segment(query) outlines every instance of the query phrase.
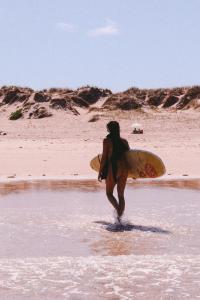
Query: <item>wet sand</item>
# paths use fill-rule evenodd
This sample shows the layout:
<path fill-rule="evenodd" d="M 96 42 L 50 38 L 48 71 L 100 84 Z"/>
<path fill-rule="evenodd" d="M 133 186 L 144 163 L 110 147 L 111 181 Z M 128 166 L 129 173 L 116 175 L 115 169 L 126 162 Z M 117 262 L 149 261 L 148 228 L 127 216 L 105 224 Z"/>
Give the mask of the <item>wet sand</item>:
<path fill-rule="evenodd" d="M 129 184 L 126 191 L 126 214 L 122 226 L 114 223 L 113 210 L 106 199 L 103 185 L 93 181 L 53 181 L 17 182 L 0 184 L 0 287 L 0 299 L 12 300 L 37 299 L 148 299 L 199 299 L 200 279 L 200 257 L 199 253 L 200 241 L 199 233 L 200 229 L 200 180 L 180 180 L 178 181 L 138 181 Z"/>

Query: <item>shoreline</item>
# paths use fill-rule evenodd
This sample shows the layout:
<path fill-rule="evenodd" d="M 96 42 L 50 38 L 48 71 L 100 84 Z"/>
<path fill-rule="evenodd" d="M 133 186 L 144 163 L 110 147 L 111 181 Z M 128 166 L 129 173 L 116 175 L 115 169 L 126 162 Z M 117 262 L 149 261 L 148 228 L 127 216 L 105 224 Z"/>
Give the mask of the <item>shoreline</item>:
<path fill-rule="evenodd" d="M 45 188 L 53 190 L 56 189 L 72 189 L 77 188 L 83 190 L 93 189 L 91 190 L 105 189 L 105 181 L 99 182 L 96 178 L 87 176 L 78 176 L 75 178 L 71 176 L 65 176 L 59 177 L 54 176 L 50 177 L 35 177 L 29 178 L 25 177 L 11 178 L 0 179 L 0 194 L 5 192 L 6 193 L 10 191 L 19 190 L 23 191 L 29 189 L 45 189 Z M 186 177 L 175 176 L 170 178 L 166 176 L 159 178 L 149 178 L 133 180 L 129 179 L 127 181 L 127 187 L 143 188 L 150 187 L 170 188 L 187 189 L 194 189 L 200 190 L 200 177 L 194 177 L 190 176 Z"/>
<path fill-rule="evenodd" d="M 76 181 L 74 182 L 81 181 L 94 181 L 98 182 L 97 177 L 98 176 L 80 175 L 76 175 L 78 176 L 72 175 L 68 175 L 70 176 L 34 176 L 30 177 L 28 176 L 8 177 L 4 177 L 0 178 L 0 184 L 3 183 L 18 182 L 25 181 L 29 182 L 34 181 L 50 181 L 48 180 L 57 181 Z M 126 181 L 129 183 L 139 182 L 142 183 L 154 182 L 171 181 L 175 181 L 179 180 L 183 181 L 200 180 L 200 176 L 195 175 L 193 176 L 187 176 L 182 175 L 178 176 L 164 176 L 156 178 L 144 178 L 132 179 L 130 178 Z"/>

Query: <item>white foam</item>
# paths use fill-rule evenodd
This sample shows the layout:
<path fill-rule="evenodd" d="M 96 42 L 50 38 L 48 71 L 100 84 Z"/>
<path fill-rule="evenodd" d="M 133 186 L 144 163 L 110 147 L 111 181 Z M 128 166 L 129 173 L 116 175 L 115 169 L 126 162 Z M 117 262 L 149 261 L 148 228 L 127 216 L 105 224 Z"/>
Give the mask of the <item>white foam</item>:
<path fill-rule="evenodd" d="M 200 270 L 200 256 L 139 256 L 129 255 L 131 256 L 109 257 L 97 257 L 77 258 L 65 257 L 21 259 L 0 260 L 0 270 L 1 274 L 0 289 L 0 299 L 15 300 L 16 295 L 21 300 L 29 298 L 34 299 L 34 295 L 37 295 L 37 299 L 48 299 L 48 295 L 56 295 L 57 299 L 73 299 L 73 295 L 81 296 L 81 299 L 97 299 L 114 299 L 115 297 L 121 299 L 178 299 L 198 299 L 200 284 L 199 274 Z M 9 296 L 6 294 L 9 289 Z"/>

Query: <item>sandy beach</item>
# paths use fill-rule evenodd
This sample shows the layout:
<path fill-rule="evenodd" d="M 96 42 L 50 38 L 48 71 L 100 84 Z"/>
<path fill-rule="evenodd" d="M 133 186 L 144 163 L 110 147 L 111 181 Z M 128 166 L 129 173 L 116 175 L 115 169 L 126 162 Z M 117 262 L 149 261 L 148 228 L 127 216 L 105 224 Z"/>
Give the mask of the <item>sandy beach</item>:
<path fill-rule="evenodd" d="M 141 112 L 133 111 L 124 112 L 120 111 L 116 111 L 104 112 L 100 114 L 100 119 L 96 122 L 88 122 L 96 113 L 83 109 L 79 109 L 80 115 L 76 116 L 70 114 L 62 111 L 56 111 L 52 117 L 43 119 L 21 119 L 14 121 L 8 120 L 8 111 L 1 113 L 0 130 L 7 133 L 4 135 L 0 135 L 0 179 L 19 178 L 39 178 L 44 177 L 67 178 L 96 178 L 96 173 L 90 168 L 89 163 L 94 156 L 102 151 L 102 141 L 106 134 L 106 125 L 109 120 L 116 120 L 120 122 L 121 128 L 121 135 L 128 140 L 131 148 L 150 150 L 162 158 L 166 166 L 167 171 L 166 176 L 171 178 L 183 176 L 198 177 L 200 173 L 199 172 L 200 123 L 199 114 L 193 110 L 181 111 L 157 111 L 149 110 Z M 134 122 L 140 123 L 143 127 L 145 134 L 137 135 L 132 134 L 131 124 Z"/>

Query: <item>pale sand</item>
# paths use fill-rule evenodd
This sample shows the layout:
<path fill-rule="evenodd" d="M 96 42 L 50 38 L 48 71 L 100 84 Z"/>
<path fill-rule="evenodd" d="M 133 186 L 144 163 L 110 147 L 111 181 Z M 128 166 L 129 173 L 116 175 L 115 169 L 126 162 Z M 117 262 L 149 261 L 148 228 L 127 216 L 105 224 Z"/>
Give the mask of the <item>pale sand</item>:
<path fill-rule="evenodd" d="M 114 119 L 119 121 L 121 126 L 121 135 L 128 140 L 131 148 L 135 148 L 144 149 L 152 151 L 161 157 L 166 165 L 168 178 L 177 177 L 185 175 L 192 177 L 197 177 L 200 175 L 199 166 L 200 144 L 200 122 L 199 113 L 194 111 L 162 112 L 153 112 L 139 113 L 134 111 L 130 112 L 118 112 L 102 113 L 104 114 L 99 121 L 91 123 L 87 121 L 97 112 L 92 112 L 88 113 L 87 110 L 80 110 L 81 116 L 74 116 L 68 113 L 61 111 L 56 111 L 53 117 L 37 120 L 29 120 L 25 119 L 14 121 L 8 121 L 9 110 L 0 113 L 0 130 L 7 132 L 6 136 L 0 135 L 0 180 L 6 179 L 11 176 L 16 178 L 40 178 L 42 177 L 67 178 L 71 177 L 76 178 L 96 178 L 97 174 L 90 169 L 89 162 L 96 154 L 101 152 L 102 148 L 102 140 L 107 133 L 105 128 L 108 121 Z M 131 132 L 131 123 L 138 122 L 142 124 L 144 129 L 144 135 L 133 135 Z"/>

